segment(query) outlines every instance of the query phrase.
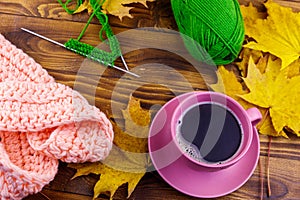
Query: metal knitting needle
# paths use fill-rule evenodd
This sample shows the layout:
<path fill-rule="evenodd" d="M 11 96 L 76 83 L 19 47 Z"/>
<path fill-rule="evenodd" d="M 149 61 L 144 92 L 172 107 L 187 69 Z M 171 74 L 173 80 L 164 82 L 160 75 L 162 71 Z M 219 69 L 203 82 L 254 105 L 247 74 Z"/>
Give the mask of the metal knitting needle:
<path fill-rule="evenodd" d="M 49 38 L 34 32 L 25 28 L 21 28 L 21 30 L 22 30 L 38 37 L 45 40 L 62 47 L 77 53 L 77 50 L 68 48 L 63 44 Z M 107 65 L 123 72 L 127 73 L 136 77 L 140 77 L 140 76 L 134 73 L 129 71 L 128 68 L 128 67 L 122 55 L 121 56 L 122 62 L 123 62 L 127 70 L 124 69 L 116 66 L 114 65 L 109 64 Z M 100 63 L 104 64 L 104 62 L 100 60 L 93 57 L 90 57 L 93 59 L 99 62 Z"/>
<path fill-rule="evenodd" d="M 123 63 L 127 71 L 129 71 L 129 69 L 125 60 L 122 54 L 121 56 L 120 56 Z"/>

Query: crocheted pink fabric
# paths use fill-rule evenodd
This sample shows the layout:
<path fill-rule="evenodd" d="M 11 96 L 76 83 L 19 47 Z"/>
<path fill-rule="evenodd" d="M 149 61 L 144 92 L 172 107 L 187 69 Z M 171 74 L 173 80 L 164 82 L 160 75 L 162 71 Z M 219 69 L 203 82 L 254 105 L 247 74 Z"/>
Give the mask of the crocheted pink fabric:
<path fill-rule="evenodd" d="M 1 139 L 0 146 L 0 200 L 8 200 L 12 199 L 16 200 L 21 199 L 27 195 L 39 192 L 42 188 L 52 180 L 57 172 L 58 166 L 58 160 L 48 157 L 43 154 L 32 149 L 27 141 L 26 133 L 14 132 L 2 132 L 1 130 L 0 135 Z"/>
<path fill-rule="evenodd" d="M 35 193 L 41 190 L 44 185 L 49 183 L 54 177 L 56 173 L 58 164 L 57 159 L 67 162 L 84 162 L 88 161 L 93 162 L 104 159 L 109 153 L 112 147 L 113 133 L 112 125 L 105 115 L 100 110 L 93 106 L 89 105 L 85 98 L 77 92 L 66 86 L 55 82 L 53 78 L 38 64 L 31 58 L 21 50 L 17 48 L 8 41 L 0 34 L 0 146 L 0 194 L 1 200 L 8 199 L 20 199 L 29 194 Z"/>

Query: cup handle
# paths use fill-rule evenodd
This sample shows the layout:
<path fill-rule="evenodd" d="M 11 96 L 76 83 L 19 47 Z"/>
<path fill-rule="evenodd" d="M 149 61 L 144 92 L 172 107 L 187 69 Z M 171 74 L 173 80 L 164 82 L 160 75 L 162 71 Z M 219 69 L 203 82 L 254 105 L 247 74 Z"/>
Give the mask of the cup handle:
<path fill-rule="evenodd" d="M 247 109 L 246 111 L 253 126 L 257 125 L 258 123 L 262 118 L 262 116 L 260 112 L 257 108 L 253 107 L 254 108 Z"/>

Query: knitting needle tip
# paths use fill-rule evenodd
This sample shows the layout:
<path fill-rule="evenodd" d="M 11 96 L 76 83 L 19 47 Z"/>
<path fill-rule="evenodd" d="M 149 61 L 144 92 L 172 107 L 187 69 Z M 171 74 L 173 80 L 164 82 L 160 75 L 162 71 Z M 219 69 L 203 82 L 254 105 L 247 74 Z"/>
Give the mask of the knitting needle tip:
<path fill-rule="evenodd" d="M 140 76 L 132 72 L 119 67 L 113 65 L 111 66 L 121 71 L 129 74 L 138 78 L 140 78 Z"/>
<path fill-rule="evenodd" d="M 36 36 L 41 38 L 45 40 L 53 43 L 62 47 L 66 48 L 65 45 L 51 39 L 39 34 L 25 28 L 21 28 L 21 30 L 22 30 Z"/>
<path fill-rule="evenodd" d="M 122 54 L 121 56 L 120 56 L 123 63 L 127 71 L 129 71 L 128 65 L 127 64 Z"/>

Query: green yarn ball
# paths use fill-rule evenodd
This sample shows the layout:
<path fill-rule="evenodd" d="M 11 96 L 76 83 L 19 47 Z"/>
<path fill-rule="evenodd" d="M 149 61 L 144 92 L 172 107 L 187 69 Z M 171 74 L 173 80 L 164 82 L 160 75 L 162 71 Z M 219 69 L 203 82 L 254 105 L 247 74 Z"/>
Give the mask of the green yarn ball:
<path fill-rule="evenodd" d="M 240 6 L 237 0 L 171 0 L 172 8 L 178 28 L 183 38 L 186 47 L 191 55 L 197 60 L 211 64 L 221 65 L 230 63 L 237 58 L 243 44 L 245 33 L 244 24 L 240 9 Z"/>

